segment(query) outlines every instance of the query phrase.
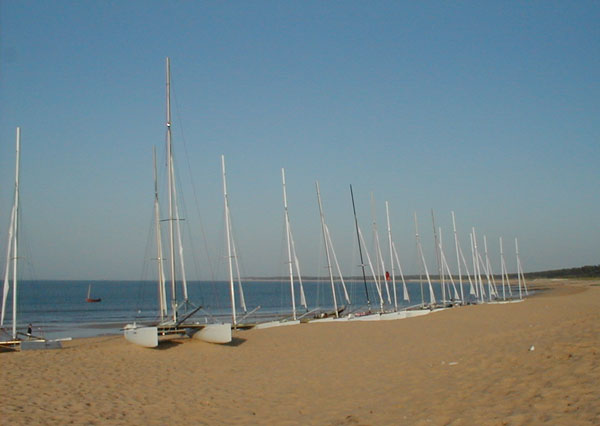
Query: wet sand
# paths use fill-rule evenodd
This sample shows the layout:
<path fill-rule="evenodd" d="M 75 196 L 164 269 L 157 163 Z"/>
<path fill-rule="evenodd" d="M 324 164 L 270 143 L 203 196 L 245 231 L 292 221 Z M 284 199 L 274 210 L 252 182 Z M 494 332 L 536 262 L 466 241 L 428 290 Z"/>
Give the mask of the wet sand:
<path fill-rule="evenodd" d="M 62 350 L 0 353 L 1 424 L 206 424 L 351 425 L 426 424 L 441 425 L 562 424 L 567 425 L 600 424 L 600 280 L 574 281 L 538 281 L 529 285 L 551 289 L 521 303 L 468 306 L 403 320 L 317 324 L 235 332 L 232 345 L 213 345 L 192 340 L 171 343 L 156 349 L 144 349 L 128 343 L 120 336 L 80 339 L 65 343 Z"/>

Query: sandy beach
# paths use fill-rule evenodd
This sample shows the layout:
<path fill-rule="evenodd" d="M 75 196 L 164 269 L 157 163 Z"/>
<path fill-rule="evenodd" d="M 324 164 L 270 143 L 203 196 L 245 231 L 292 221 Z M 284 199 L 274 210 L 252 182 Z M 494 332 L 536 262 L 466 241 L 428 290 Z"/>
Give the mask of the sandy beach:
<path fill-rule="evenodd" d="M 547 290 L 521 303 L 468 306 L 404 320 L 305 325 L 235 332 L 231 345 L 213 345 L 196 341 L 173 342 L 156 349 L 144 349 L 128 343 L 120 336 L 80 339 L 65 343 L 62 350 L 0 353 L 1 421 L 4 425 L 25 424 L 199 424 L 358 425 L 426 424 L 443 425 L 600 424 L 600 281 L 537 281 L 530 284 Z"/>

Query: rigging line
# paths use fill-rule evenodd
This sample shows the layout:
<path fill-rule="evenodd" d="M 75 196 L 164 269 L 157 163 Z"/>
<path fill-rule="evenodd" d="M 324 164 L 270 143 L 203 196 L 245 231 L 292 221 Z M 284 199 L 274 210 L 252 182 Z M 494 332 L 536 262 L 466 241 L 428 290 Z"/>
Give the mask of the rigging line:
<path fill-rule="evenodd" d="M 320 306 L 321 298 L 320 300 L 322 287 L 324 284 L 325 279 L 322 271 L 327 268 L 324 263 L 325 255 L 325 247 L 323 239 L 320 234 L 322 233 L 321 228 L 320 230 L 321 225 L 319 223 L 319 232 L 314 234 L 320 236 L 316 239 L 319 241 L 319 254 L 317 258 L 317 265 L 316 286 L 316 290 L 314 295 L 315 299 L 315 302 L 313 306 L 318 307 Z"/>
<path fill-rule="evenodd" d="M 198 193 L 194 179 L 192 177 L 192 171 L 187 143 L 183 126 L 183 121 L 178 102 L 177 96 L 173 89 L 173 85 L 171 83 L 171 89 L 174 100 L 176 115 L 179 118 L 177 127 L 179 130 L 180 135 L 185 154 L 186 165 L 190 179 L 190 183 L 192 187 L 192 193 L 194 198 L 194 202 L 200 225 L 200 229 L 202 236 L 210 274 L 211 280 L 215 280 L 215 271 L 213 267 L 213 262 L 210 255 L 209 246 L 204 224 L 201 213 L 199 200 L 198 197 Z M 196 272 L 199 276 L 199 268 L 196 260 L 196 256 L 192 255 L 195 264 Z M 196 251 L 194 245 L 192 242 L 192 250 Z"/>
<path fill-rule="evenodd" d="M 235 235 L 238 235 L 234 228 L 229 201 L 229 186 L 228 189 L 228 196 L 227 198 L 229 211 L 228 214 L 229 218 L 230 234 L 232 249 L 232 256 L 234 260 L 234 264 L 236 272 L 237 277 L 236 281 L 238 285 L 238 291 L 240 298 L 240 305 L 246 313 L 247 311 L 244 292 L 243 287 L 242 277 L 248 276 L 247 270 L 243 261 L 243 260 L 238 253 L 238 249 L 235 237 Z"/>
<path fill-rule="evenodd" d="M 286 249 L 286 241 L 285 234 L 287 229 L 285 222 L 285 213 L 283 213 L 284 219 L 282 224 L 282 228 L 281 233 L 279 256 L 277 264 L 277 276 L 278 281 L 281 281 L 279 290 L 280 306 L 284 306 L 284 296 L 287 285 L 284 281 L 283 276 L 284 278 L 287 272 L 284 266 L 290 263 L 286 256 L 284 260 L 284 252 Z M 293 260 L 291 260 L 291 263 L 293 266 Z M 278 280 L 280 276 L 282 279 Z"/>
<path fill-rule="evenodd" d="M 140 281 L 144 281 L 148 276 L 149 262 L 148 262 L 151 257 L 152 246 L 155 239 L 155 232 L 153 232 L 155 228 L 154 217 L 153 211 L 148 228 L 145 249 L 142 263 L 142 267 L 140 273 Z M 138 295 L 136 303 L 136 308 L 140 309 L 142 305 L 141 301 L 143 296 L 143 291 L 145 286 L 140 285 L 138 289 Z M 157 279 L 158 282 L 158 276 Z"/>
<path fill-rule="evenodd" d="M 20 224 L 19 229 L 19 246 L 24 254 L 18 257 L 21 261 L 21 265 L 24 263 L 26 267 L 25 270 L 29 272 L 32 280 L 37 280 L 37 274 L 35 270 L 35 266 L 31 260 L 34 259 L 30 244 L 29 233 L 27 227 L 23 227 L 23 223 L 27 223 L 23 221 L 23 215 L 26 211 L 21 204 L 19 207 L 18 214 L 19 215 L 18 222 Z M 23 193 L 22 189 L 20 189 L 21 195 L 21 199 Z M 20 275 L 23 276 L 22 272 Z M 25 217 L 27 217 L 26 213 Z"/>

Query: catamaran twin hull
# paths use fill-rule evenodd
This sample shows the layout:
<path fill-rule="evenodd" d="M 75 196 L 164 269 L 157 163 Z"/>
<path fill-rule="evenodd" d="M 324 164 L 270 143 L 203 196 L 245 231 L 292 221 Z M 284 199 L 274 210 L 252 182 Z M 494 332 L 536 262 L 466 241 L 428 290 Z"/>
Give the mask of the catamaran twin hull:
<path fill-rule="evenodd" d="M 223 344 L 231 342 L 232 338 L 231 329 L 231 324 L 225 323 L 221 324 L 209 324 L 203 325 L 191 324 L 179 327 L 162 325 L 154 326 L 139 326 L 135 324 L 129 324 L 124 327 L 124 336 L 126 340 L 139 346 L 152 348 L 158 346 L 160 342 L 188 336 L 195 339 L 210 343 L 214 343 Z"/>

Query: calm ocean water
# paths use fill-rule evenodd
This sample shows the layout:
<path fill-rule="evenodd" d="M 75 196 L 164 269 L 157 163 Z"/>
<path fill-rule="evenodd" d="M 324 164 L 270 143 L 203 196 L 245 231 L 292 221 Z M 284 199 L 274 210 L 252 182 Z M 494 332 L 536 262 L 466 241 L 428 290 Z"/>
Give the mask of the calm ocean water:
<path fill-rule="evenodd" d="M 49 338 L 85 337 L 119 333 L 124 325 L 131 322 L 157 319 L 157 284 L 152 282 L 112 281 L 24 281 L 19 283 L 18 292 L 17 325 L 23 332 L 29 323 L 33 324 L 34 334 Z M 291 314 L 291 301 L 289 281 L 251 281 L 242 283 L 248 312 L 260 306 L 258 310 L 246 318 L 248 322 L 264 321 L 278 315 Z M 188 283 L 189 301 L 195 305 L 204 307 L 196 316 L 212 316 L 227 320 L 231 312 L 229 290 L 229 284 L 225 282 L 213 282 L 195 281 Z M 309 281 L 303 283 L 309 310 L 316 309 L 333 310 L 333 302 L 330 283 L 326 281 Z M 352 304 L 347 310 L 361 310 L 367 305 L 363 282 L 351 281 L 346 283 Z M 401 302 L 402 292 L 401 282 L 397 289 L 399 307 L 421 304 L 421 285 L 417 282 L 407 282 L 411 302 Z M 12 292 L 11 288 L 4 327 L 10 326 L 12 319 Z M 378 297 L 374 285 L 370 282 L 368 289 L 372 305 L 376 308 Z M 87 291 L 91 283 L 91 298 L 101 298 L 101 303 L 86 303 Z M 438 282 L 433 284 L 436 298 L 441 299 L 441 288 Z M 344 305 L 340 287 L 336 297 L 339 305 Z M 299 291 L 296 287 L 296 302 L 298 309 L 304 311 L 299 305 Z M 423 286 L 426 304 L 428 300 L 427 283 Z M 236 286 L 236 301 L 240 299 Z M 393 293 L 390 287 L 390 294 L 393 302 Z M 463 289 L 468 293 L 468 284 Z"/>

